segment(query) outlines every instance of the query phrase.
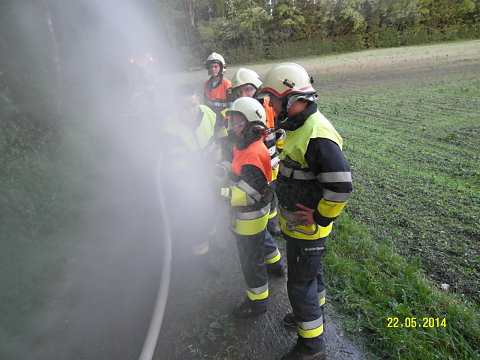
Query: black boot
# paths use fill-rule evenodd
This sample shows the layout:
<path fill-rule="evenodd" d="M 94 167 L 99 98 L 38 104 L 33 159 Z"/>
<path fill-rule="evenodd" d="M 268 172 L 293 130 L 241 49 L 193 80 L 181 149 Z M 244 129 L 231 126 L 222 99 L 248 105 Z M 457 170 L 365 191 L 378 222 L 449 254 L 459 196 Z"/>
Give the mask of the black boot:
<path fill-rule="evenodd" d="M 271 264 L 267 264 L 267 273 L 274 276 L 281 277 L 285 276 L 286 272 L 285 263 L 283 256 L 276 262 Z"/>
<path fill-rule="evenodd" d="M 297 322 L 295 317 L 293 313 L 291 312 L 285 315 L 282 320 L 284 326 L 294 329 L 298 328 L 297 327 Z"/>
<path fill-rule="evenodd" d="M 243 319 L 255 316 L 266 312 L 268 307 L 268 299 L 261 300 L 257 300 L 253 301 L 247 298 L 242 304 L 237 307 L 233 309 L 233 316 L 236 318 Z"/>
<path fill-rule="evenodd" d="M 298 344 L 294 346 L 290 352 L 282 356 L 281 360 L 326 360 L 326 349 L 324 339 L 322 334 L 321 339 L 321 345 L 319 350 L 314 353 L 298 345 Z"/>
<path fill-rule="evenodd" d="M 198 266 L 202 271 L 211 276 L 216 276 L 221 274 L 220 270 L 216 263 L 213 260 L 210 252 L 206 253 L 208 254 L 199 255 L 199 257 L 197 254 L 196 258 Z"/>

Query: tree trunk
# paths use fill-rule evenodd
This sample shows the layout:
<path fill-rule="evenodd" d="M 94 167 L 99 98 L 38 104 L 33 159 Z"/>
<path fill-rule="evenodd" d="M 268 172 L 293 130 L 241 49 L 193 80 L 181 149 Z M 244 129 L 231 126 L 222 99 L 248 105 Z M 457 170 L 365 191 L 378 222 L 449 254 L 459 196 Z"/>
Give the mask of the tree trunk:
<path fill-rule="evenodd" d="M 185 0 L 186 10 L 187 8 L 187 14 L 189 19 L 189 23 L 191 28 L 195 27 L 195 17 L 193 0 Z"/>
<path fill-rule="evenodd" d="M 61 95 L 62 93 L 63 75 L 62 67 L 59 50 L 59 43 L 56 34 L 54 24 L 52 20 L 51 9 L 48 0 L 44 0 L 43 2 L 45 10 L 45 16 L 48 33 L 51 43 L 51 51 L 52 49 L 51 57 L 53 65 L 53 80 L 55 99 L 55 106 L 57 111 L 61 114 L 62 107 L 62 103 Z"/>

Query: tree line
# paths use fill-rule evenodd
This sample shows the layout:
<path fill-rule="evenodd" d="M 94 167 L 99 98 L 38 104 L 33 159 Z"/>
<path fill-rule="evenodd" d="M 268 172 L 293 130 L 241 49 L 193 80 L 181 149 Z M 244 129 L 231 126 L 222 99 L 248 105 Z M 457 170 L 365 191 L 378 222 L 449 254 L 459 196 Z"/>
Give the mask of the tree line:
<path fill-rule="evenodd" d="M 480 0 L 227 0 L 223 1 L 215 0 L 150 0 L 150 5 L 157 4 L 162 10 L 163 16 L 168 21 L 162 21 L 166 38 L 172 48 L 184 53 L 184 57 L 193 62 L 198 61 L 211 51 L 215 51 L 225 54 L 229 62 L 243 62 L 258 59 L 271 59 L 336 51 L 415 44 L 437 41 L 479 37 L 478 23 L 480 11 Z"/>
<path fill-rule="evenodd" d="M 229 64 L 269 59 L 273 60 L 299 56 L 324 54 L 337 51 L 351 51 L 368 48 L 396 46 L 457 39 L 480 38 L 480 0 L 135 0 L 72 0 L 67 2 L 60 0 L 9 0 L 0 2 L 0 115 L 13 126 L 18 124 L 18 109 L 29 112 L 29 118 L 38 118 L 44 124 L 64 107 L 68 97 L 86 109 L 86 101 L 100 101 L 102 96 L 92 96 L 92 86 L 97 86 L 99 78 L 104 80 L 105 89 L 120 89 L 126 70 L 126 59 L 131 53 L 147 51 L 148 44 L 156 43 L 159 55 L 175 60 L 174 65 L 179 69 L 201 66 L 209 53 L 213 51 L 223 54 Z M 149 29 L 150 40 L 138 31 L 143 21 Z M 0 145 L 11 143 L 0 136 Z"/>

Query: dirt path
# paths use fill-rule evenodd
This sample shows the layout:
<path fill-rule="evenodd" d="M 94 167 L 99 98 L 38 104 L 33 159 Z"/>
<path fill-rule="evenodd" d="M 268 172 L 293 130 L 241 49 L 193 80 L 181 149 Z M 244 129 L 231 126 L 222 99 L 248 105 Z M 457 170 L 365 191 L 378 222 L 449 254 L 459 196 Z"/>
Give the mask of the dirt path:
<path fill-rule="evenodd" d="M 223 250 L 217 250 L 216 262 L 222 274 L 216 276 L 197 270 L 192 266 L 181 265 L 182 259 L 178 260 L 174 275 L 170 298 L 159 344 L 157 348 L 155 359 L 227 359 L 231 360 L 250 359 L 278 359 L 295 344 L 296 332 L 282 326 L 281 320 L 284 314 L 291 311 L 286 290 L 286 278 L 270 278 L 270 307 L 268 312 L 253 319 L 238 320 L 230 315 L 232 308 L 244 300 L 244 281 L 241 272 L 233 237 L 225 231 L 219 243 Z M 332 309 L 327 307 L 325 331 L 329 359 L 367 359 L 363 350 L 344 335 Z M 284 240 L 277 238 L 278 243 L 284 255 Z"/>

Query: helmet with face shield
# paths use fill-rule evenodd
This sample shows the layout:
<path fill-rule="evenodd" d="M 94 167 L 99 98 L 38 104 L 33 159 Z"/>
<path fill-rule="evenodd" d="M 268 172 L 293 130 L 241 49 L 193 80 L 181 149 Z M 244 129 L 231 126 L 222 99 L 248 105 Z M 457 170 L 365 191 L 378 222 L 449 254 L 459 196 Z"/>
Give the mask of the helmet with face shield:
<path fill-rule="evenodd" d="M 234 101 L 228 112 L 229 118 L 228 132 L 236 135 L 237 137 L 241 134 L 245 135 L 248 132 L 256 131 L 259 133 L 263 133 L 266 129 L 265 123 L 266 121 L 266 115 L 265 110 L 261 104 L 255 99 L 247 97 L 243 97 Z"/>
<path fill-rule="evenodd" d="M 283 63 L 276 66 L 269 71 L 266 76 L 260 91 L 263 94 L 269 94 L 281 99 L 288 97 L 294 94 L 311 95 L 315 94 L 316 90 L 312 87 L 313 78 L 309 76 L 306 70 L 300 65 L 293 63 Z"/>

